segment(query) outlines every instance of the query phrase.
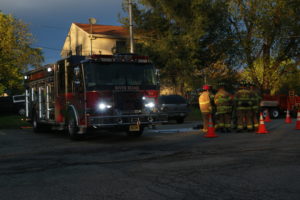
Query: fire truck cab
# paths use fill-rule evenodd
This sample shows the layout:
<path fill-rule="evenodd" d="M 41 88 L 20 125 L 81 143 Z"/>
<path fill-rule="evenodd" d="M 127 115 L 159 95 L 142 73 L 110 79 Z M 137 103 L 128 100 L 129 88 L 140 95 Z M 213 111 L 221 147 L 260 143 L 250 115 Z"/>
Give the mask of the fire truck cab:
<path fill-rule="evenodd" d="M 39 132 L 46 127 L 59 130 L 67 130 L 71 139 L 76 139 L 80 138 L 90 129 L 116 129 L 125 131 L 130 135 L 138 136 L 142 134 L 144 127 L 168 121 L 167 116 L 159 112 L 156 106 L 159 93 L 159 84 L 157 71 L 147 56 L 139 56 L 132 54 L 127 55 L 94 55 L 89 57 L 79 56 L 71 56 L 65 59 L 59 61 L 55 64 L 49 65 L 30 71 L 25 74 L 26 99 L 26 116 L 28 120 L 32 122 L 34 131 Z"/>

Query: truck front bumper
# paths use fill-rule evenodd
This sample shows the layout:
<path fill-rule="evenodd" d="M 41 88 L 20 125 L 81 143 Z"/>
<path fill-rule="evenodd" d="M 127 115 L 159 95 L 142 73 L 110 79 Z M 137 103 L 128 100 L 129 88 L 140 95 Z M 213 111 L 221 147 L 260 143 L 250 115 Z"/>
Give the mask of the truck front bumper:
<path fill-rule="evenodd" d="M 165 123 L 168 121 L 168 116 L 165 114 L 135 114 L 133 115 L 129 115 L 109 116 L 89 116 L 88 120 L 88 124 L 89 126 L 98 127 L 107 127 L 126 126 L 138 124 L 142 126 L 146 126 L 151 125 Z"/>

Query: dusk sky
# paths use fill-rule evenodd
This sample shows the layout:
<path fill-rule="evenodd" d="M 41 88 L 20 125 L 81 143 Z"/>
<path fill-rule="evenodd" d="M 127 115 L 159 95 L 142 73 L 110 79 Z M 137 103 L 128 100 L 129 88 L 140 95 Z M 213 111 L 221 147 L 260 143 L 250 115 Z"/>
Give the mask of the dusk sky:
<path fill-rule="evenodd" d="M 60 59 L 60 52 L 72 22 L 87 23 L 89 18 L 92 17 L 96 18 L 97 24 L 112 25 L 120 25 L 118 18 L 119 14 L 124 15 L 122 8 L 122 0 L 0 0 L 0 10 L 6 14 L 11 14 L 16 18 L 20 19 L 30 27 L 30 32 L 34 35 L 35 41 L 33 47 L 39 47 L 43 49 L 45 60 L 44 64 L 52 63 Z"/>

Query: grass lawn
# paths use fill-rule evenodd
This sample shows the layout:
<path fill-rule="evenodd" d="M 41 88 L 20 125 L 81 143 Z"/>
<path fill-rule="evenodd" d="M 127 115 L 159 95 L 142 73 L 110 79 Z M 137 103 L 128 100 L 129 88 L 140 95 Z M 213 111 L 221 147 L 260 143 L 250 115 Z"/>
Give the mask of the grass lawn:
<path fill-rule="evenodd" d="M 32 126 L 29 123 L 23 120 L 22 121 L 22 117 L 18 115 L 9 114 L 5 115 L 1 114 L 3 115 L 0 115 L 0 129 L 4 129 L 19 128 L 23 126 Z"/>

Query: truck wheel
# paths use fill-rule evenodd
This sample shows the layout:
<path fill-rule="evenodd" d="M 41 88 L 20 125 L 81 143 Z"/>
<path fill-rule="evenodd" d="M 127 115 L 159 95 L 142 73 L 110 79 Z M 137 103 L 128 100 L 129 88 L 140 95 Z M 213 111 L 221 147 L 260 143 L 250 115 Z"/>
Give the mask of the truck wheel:
<path fill-rule="evenodd" d="M 72 113 L 71 112 L 68 116 L 67 129 L 69 136 L 71 140 L 78 140 L 82 139 L 82 136 L 78 134 L 78 130 L 79 130 L 77 125 L 76 123 L 76 119 L 74 114 Z"/>
<path fill-rule="evenodd" d="M 21 116 L 25 116 L 26 110 L 25 112 L 25 108 L 21 108 L 18 110 L 18 114 Z"/>
<path fill-rule="evenodd" d="M 298 113 L 297 109 L 295 109 L 291 111 L 291 117 L 296 118 L 297 118 L 297 111 Z"/>
<path fill-rule="evenodd" d="M 274 108 L 275 109 L 271 109 L 270 113 L 270 117 L 274 119 L 280 118 L 279 117 L 280 113 L 278 109 Z"/>
<path fill-rule="evenodd" d="M 270 116 L 270 111 L 268 109 L 263 109 L 262 114 L 265 119 L 267 115 L 267 110 L 268 110 Z"/>

